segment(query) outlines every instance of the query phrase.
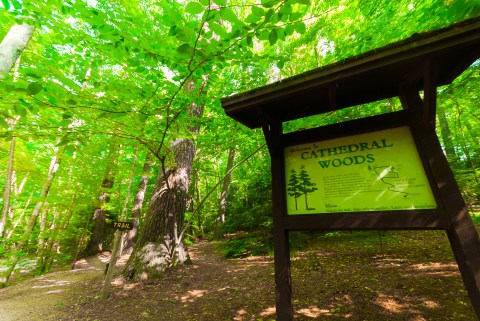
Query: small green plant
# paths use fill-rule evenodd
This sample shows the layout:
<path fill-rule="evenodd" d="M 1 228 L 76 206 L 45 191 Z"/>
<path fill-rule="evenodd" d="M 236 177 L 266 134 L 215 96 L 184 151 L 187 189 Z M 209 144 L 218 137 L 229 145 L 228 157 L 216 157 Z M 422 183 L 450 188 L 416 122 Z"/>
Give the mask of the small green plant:
<path fill-rule="evenodd" d="M 270 235 L 266 236 L 248 237 L 226 241 L 218 244 L 221 250 L 222 255 L 226 258 L 238 258 L 250 256 L 254 255 L 258 255 L 273 254 L 273 241 Z"/>

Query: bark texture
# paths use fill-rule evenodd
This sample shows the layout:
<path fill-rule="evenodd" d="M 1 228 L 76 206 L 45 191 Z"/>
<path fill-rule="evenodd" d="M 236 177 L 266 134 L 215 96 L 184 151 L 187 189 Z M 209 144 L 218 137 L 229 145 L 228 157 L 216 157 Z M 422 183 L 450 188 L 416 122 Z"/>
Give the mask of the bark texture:
<path fill-rule="evenodd" d="M 117 149 L 116 142 L 114 141 L 110 144 L 109 153 L 107 157 L 110 161 L 107 166 L 100 190 L 100 192 L 97 205 L 94 211 L 92 219 L 93 224 L 92 227 L 92 233 L 87 248 L 87 254 L 95 254 L 103 251 L 103 246 L 105 235 L 106 224 L 105 223 L 105 207 L 110 200 L 110 191 L 114 185 L 116 165 L 117 164 L 115 156 Z"/>
<path fill-rule="evenodd" d="M 455 145 L 453 141 L 452 142 L 452 137 L 450 129 L 445 111 L 444 107 L 440 104 L 437 108 L 437 114 L 439 122 L 441 133 L 442 140 L 444 145 L 444 148 L 447 158 L 451 159 L 455 159 L 456 157 Z"/>
<path fill-rule="evenodd" d="M 59 154 L 60 156 L 54 156 L 51 162 L 47 178 L 40 194 L 39 200 L 36 204 L 28 221 L 27 225 L 25 229 L 22 237 L 18 243 L 14 252 L 16 253 L 11 257 L 11 262 L 8 268 L 0 274 L 0 287 L 5 286 L 9 279 L 19 259 L 19 251 L 21 251 L 25 248 L 29 241 L 33 230 L 38 220 L 38 217 L 45 203 L 47 198 L 53 181 L 60 165 L 61 160 L 61 155 L 63 155 L 64 149 Z"/>
<path fill-rule="evenodd" d="M 131 256 L 123 271 L 123 276 L 130 280 L 137 281 L 161 277 L 167 269 L 189 261 L 187 249 L 183 240 L 183 229 L 191 171 L 195 150 L 194 139 L 179 138 L 171 143 L 171 150 L 173 154 L 172 166 L 166 167 L 163 162 L 157 178 L 147 214 L 140 234 Z M 204 108 L 193 104 L 189 108 L 189 116 L 197 118 L 201 117 Z M 198 132 L 198 127 L 190 128 L 190 132 Z"/>
<path fill-rule="evenodd" d="M 12 26 L 0 44 L 0 81 L 8 75 L 10 71 L 14 66 L 18 59 L 30 40 L 35 29 L 34 26 L 23 23 L 22 25 L 16 24 Z M 15 137 L 12 137 L 10 144 L 9 159 L 5 186 L 3 198 L 4 202 L 0 219 L 0 237 L 3 236 L 5 229 L 7 214 L 10 209 L 10 199 L 13 171 L 13 167 L 15 144 Z M 10 120 L 10 130 L 12 130 L 16 121 Z"/>
<path fill-rule="evenodd" d="M 226 173 L 223 181 L 222 190 L 220 198 L 220 202 L 218 211 L 214 233 L 214 239 L 217 240 L 222 239 L 224 236 L 225 214 L 226 216 L 227 203 L 231 180 L 231 169 L 232 171 L 235 156 L 236 148 L 231 148 L 229 152 L 226 169 Z"/>
<path fill-rule="evenodd" d="M 132 253 L 137 238 L 140 216 L 143 206 L 145 195 L 147 188 L 148 181 L 150 170 L 151 157 L 149 153 L 148 153 L 145 159 L 143 167 L 141 179 L 138 187 L 134 202 L 134 208 L 133 206 L 132 216 L 133 228 L 128 231 L 124 239 L 123 248 L 122 254 Z"/>
<path fill-rule="evenodd" d="M 35 29 L 34 26 L 24 23 L 22 24 L 16 24 L 11 27 L 6 35 L 0 44 L 0 80 L 4 78 L 10 71 L 19 57 L 30 40 L 32 36 Z"/>
<path fill-rule="evenodd" d="M 12 137 L 12 139 L 10 142 L 9 158 L 6 179 L 3 197 L 4 202 L 1 213 L 0 222 L 0 238 L 3 237 L 7 221 L 7 215 L 10 209 L 10 199 L 12 183 L 13 171 L 14 154 L 15 148 L 15 137 Z"/>

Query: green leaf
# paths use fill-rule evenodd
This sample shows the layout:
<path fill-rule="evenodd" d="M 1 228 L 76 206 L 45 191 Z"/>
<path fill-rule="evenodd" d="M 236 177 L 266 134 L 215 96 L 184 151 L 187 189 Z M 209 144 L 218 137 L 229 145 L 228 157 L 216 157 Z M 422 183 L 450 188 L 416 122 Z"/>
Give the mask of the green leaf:
<path fill-rule="evenodd" d="M 146 71 L 147 69 L 143 66 L 138 66 L 135 70 L 136 73 L 141 73 Z"/>
<path fill-rule="evenodd" d="M 203 12 L 204 11 L 204 7 L 201 3 L 195 2 L 192 2 L 188 3 L 185 9 L 186 11 L 187 12 L 191 14 L 199 14 Z"/>
<path fill-rule="evenodd" d="M 269 22 L 269 21 L 274 14 L 274 10 L 273 9 L 269 9 L 265 15 L 265 22 Z"/>
<path fill-rule="evenodd" d="M 183 53 L 188 55 L 192 55 L 194 52 L 194 48 L 189 44 L 181 44 L 177 49 L 177 50 L 179 53 Z"/>
<path fill-rule="evenodd" d="M 288 36 L 292 35 L 295 31 L 295 27 L 292 25 L 290 24 L 286 26 L 285 29 L 285 34 Z"/>
<path fill-rule="evenodd" d="M 209 23 L 209 26 L 211 30 L 215 32 L 218 36 L 223 37 L 227 35 L 227 32 L 223 29 L 221 25 L 214 23 Z"/>
<path fill-rule="evenodd" d="M 292 9 L 291 5 L 287 4 L 286 4 L 282 6 L 279 11 L 281 13 L 288 16 L 292 14 Z"/>
<path fill-rule="evenodd" d="M 306 26 L 304 22 L 302 21 L 295 23 L 295 30 L 300 34 L 304 34 L 306 31 Z"/>
<path fill-rule="evenodd" d="M 270 8 L 275 6 L 278 2 L 278 0 L 261 0 L 261 4 L 263 7 Z"/>
<path fill-rule="evenodd" d="M 112 113 L 110 116 L 110 118 L 119 118 L 123 117 L 127 115 L 127 113 L 123 112 L 119 113 Z"/>
<path fill-rule="evenodd" d="M 0 127 L 2 127 L 6 129 L 10 128 L 9 127 L 8 123 L 5 120 L 1 115 L 0 118 Z"/>
<path fill-rule="evenodd" d="M 205 6 L 209 6 L 210 4 L 210 0 L 199 0 L 200 3 Z"/>
<path fill-rule="evenodd" d="M 247 45 L 252 46 L 253 42 L 252 36 L 250 35 L 248 35 L 246 39 Z"/>
<path fill-rule="evenodd" d="M 258 22 L 259 20 L 260 22 L 261 17 L 256 15 L 252 13 L 253 14 L 248 15 L 246 19 L 245 20 L 246 24 L 247 23 L 253 24 Z"/>
<path fill-rule="evenodd" d="M 300 12 L 295 12 L 290 15 L 289 20 L 293 22 L 294 21 L 301 19 L 304 15 Z"/>
<path fill-rule="evenodd" d="M 73 156 L 74 153 L 76 149 L 75 145 L 71 144 L 65 147 L 64 153 L 69 156 Z"/>
<path fill-rule="evenodd" d="M 43 88 L 42 82 L 33 82 L 35 83 L 30 83 L 26 90 L 28 95 L 35 95 L 39 93 Z"/>
<path fill-rule="evenodd" d="M 138 116 L 138 120 L 143 123 L 144 122 L 148 119 L 148 116 L 146 114 L 140 113 L 136 116 Z"/>
<path fill-rule="evenodd" d="M 70 11 L 70 7 L 68 6 L 63 5 L 61 8 L 61 10 L 62 14 L 67 15 Z"/>
<path fill-rule="evenodd" d="M 28 106 L 29 111 L 33 114 L 35 115 L 38 114 L 39 110 L 39 108 L 37 104 L 30 104 L 32 105 Z"/>
<path fill-rule="evenodd" d="M 2 3 L 6 11 L 8 11 L 10 8 L 10 4 L 8 0 L 2 0 Z"/>
<path fill-rule="evenodd" d="M 68 136 L 68 134 L 64 136 L 56 146 L 59 147 L 67 144 L 71 141 Z"/>
<path fill-rule="evenodd" d="M 265 15 L 265 13 L 264 9 L 261 8 L 256 6 L 252 6 L 251 9 L 252 10 L 252 14 L 257 15 L 255 16 L 260 16 L 260 17 Z"/>
<path fill-rule="evenodd" d="M 169 34 L 167 35 L 171 36 L 174 36 L 178 33 L 179 29 L 177 25 L 174 25 L 170 27 Z"/>
<path fill-rule="evenodd" d="M 21 105 L 15 104 L 14 107 L 15 114 L 21 116 L 21 117 L 25 117 L 27 113 L 26 109 Z"/>
<path fill-rule="evenodd" d="M 220 6 L 226 6 L 226 0 L 213 0 L 214 3 Z"/>
<path fill-rule="evenodd" d="M 64 120 L 70 119 L 74 116 L 73 115 L 71 112 L 67 111 L 68 112 L 63 113 L 62 118 Z"/>
<path fill-rule="evenodd" d="M 69 99 L 65 102 L 68 104 L 73 105 L 77 105 L 77 101 L 76 101 L 72 99 Z"/>
<path fill-rule="evenodd" d="M 225 20 L 232 22 L 234 22 L 238 20 L 237 16 L 232 9 L 228 8 L 224 8 L 220 9 L 220 16 Z"/>
<path fill-rule="evenodd" d="M 269 37 L 269 42 L 272 47 L 276 42 L 278 38 L 278 36 L 276 30 L 277 29 L 274 29 L 270 32 Z"/>
<path fill-rule="evenodd" d="M 23 105 L 27 107 L 29 107 L 32 105 L 24 100 L 25 99 L 19 98 L 19 100 L 22 104 Z"/>

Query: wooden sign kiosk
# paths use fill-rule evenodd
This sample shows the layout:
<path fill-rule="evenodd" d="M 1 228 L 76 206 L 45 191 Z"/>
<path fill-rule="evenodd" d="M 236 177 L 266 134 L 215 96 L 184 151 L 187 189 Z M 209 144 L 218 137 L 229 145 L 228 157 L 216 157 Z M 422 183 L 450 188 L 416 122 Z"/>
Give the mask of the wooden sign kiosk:
<path fill-rule="evenodd" d="M 475 312 L 480 320 L 480 241 L 435 132 L 436 99 L 437 87 L 449 84 L 480 57 L 480 19 L 474 19 L 436 31 L 416 35 L 403 41 L 251 91 L 222 99 L 223 108 L 230 117 L 251 128 L 262 128 L 270 151 L 272 166 L 276 308 L 277 320 L 292 320 L 289 232 L 296 230 L 407 230 L 430 229 L 445 230 L 450 243 Z M 397 96 L 401 99 L 403 110 L 327 126 L 284 134 L 281 127 L 284 122 Z"/>

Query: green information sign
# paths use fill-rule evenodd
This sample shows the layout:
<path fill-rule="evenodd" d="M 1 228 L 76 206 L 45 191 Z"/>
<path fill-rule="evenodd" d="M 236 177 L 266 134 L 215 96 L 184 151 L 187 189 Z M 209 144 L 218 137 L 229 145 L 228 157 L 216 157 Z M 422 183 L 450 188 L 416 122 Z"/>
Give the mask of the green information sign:
<path fill-rule="evenodd" d="M 379 211 L 418 209 L 435 209 L 437 205 L 411 134 L 409 127 L 401 127 L 323 141 L 286 147 L 284 151 L 285 163 L 287 214 L 350 212 Z"/>

